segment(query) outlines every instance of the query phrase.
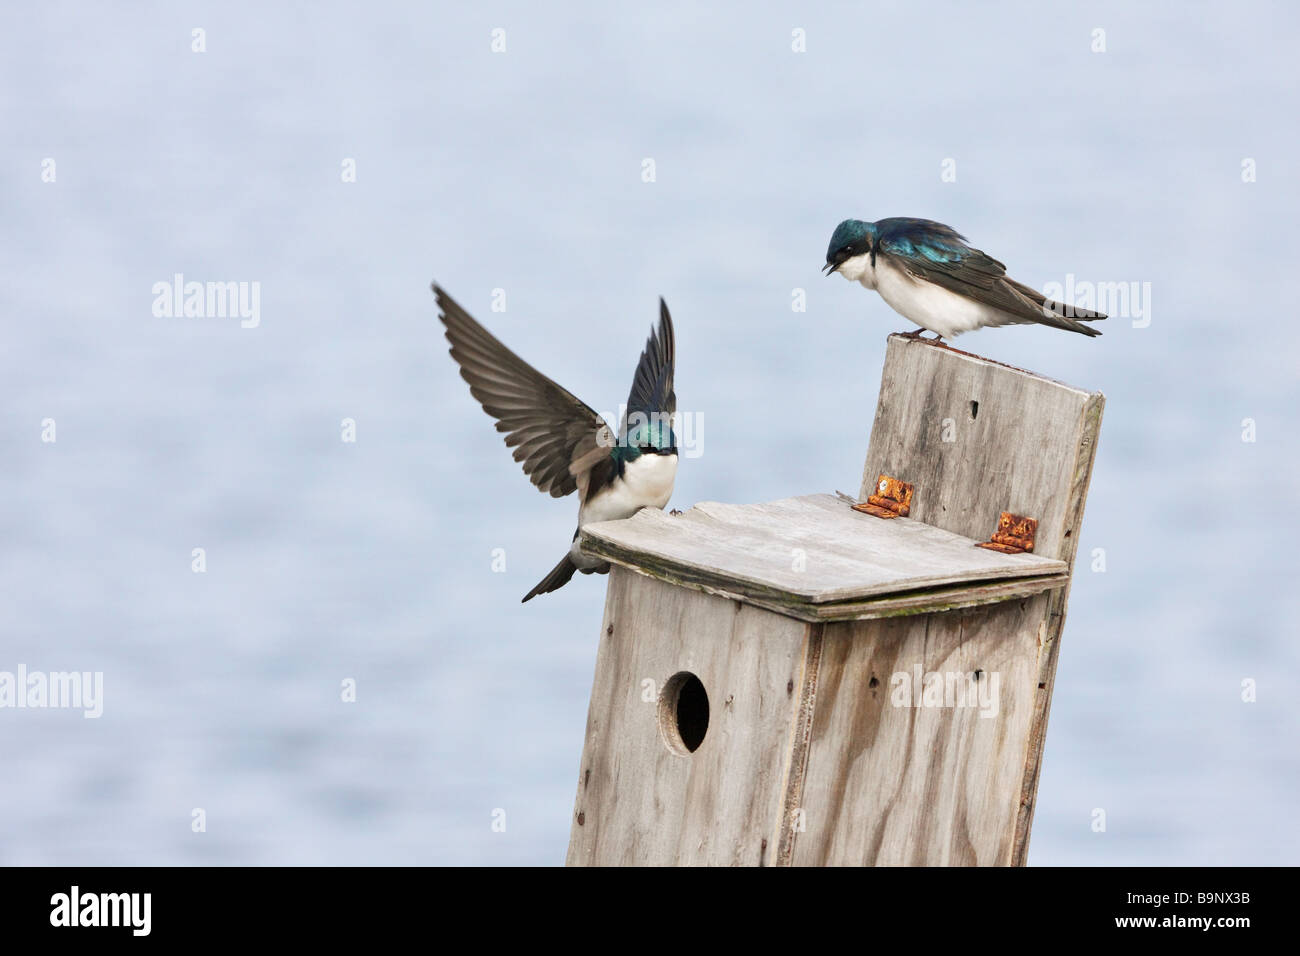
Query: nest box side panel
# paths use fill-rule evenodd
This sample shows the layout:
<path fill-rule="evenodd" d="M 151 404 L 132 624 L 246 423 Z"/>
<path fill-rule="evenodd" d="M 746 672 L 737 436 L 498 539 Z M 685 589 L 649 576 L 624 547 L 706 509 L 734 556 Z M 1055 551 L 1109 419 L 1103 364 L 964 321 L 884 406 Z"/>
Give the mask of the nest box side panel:
<path fill-rule="evenodd" d="M 987 541 L 1003 511 L 1037 520 L 1034 554 L 1064 561 L 1073 569 L 1105 404 L 1104 396 L 952 349 L 926 345 L 894 335 L 888 341 L 879 399 L 864 469 L 861 498 L 871 493 L 881 473 L 913 485 L 910 517 L 968 537 Z M 1012 864 L 1026 863 L 1062 631 L 1068 603 L 1068 586 L 1055 592 L 1044 612 L 1034 707 L 1025 753 Z"/>
<path fill-rule="evenodd" d="M 1006 865 L 1012 862 L 1026 745 L 1034 715 L 1040 631 L 1051 595 L 954 612 L 881 620 L 824 625 L 807 768 L 802 782 L 803 830 L 794 834 L 793 865 Z"/>
<path fill-rule="evenodd" d="M 799 713 L 810 624 L 738 602 L 675 586 L 617 566 L 611 570 L 567 859 L 568 865 L 763 865 L 771 862 L 784 804 L 793 735 Z M 699 727 L 699 685 L 673 709 L 674 676 L 693 675 L 707 696 L 707 724 Z M 688 740 L 697 744 L 693 753 L 685 748 Z"/>

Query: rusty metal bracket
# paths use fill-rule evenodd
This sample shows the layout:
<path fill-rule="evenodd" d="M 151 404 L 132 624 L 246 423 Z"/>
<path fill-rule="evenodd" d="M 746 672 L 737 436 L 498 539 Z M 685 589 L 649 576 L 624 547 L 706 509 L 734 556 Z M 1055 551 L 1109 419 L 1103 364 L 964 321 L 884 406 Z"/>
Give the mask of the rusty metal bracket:
<path fill-rule="evenodd" d="M 908 517 L 910 510 L 910 506 L 914 489 L 913 485 L 883 474 L 878 476 L 875 487 L 876 492 L 868 497 L 867 501 L 852 505 L 853 510 L 882 518 Z"/>
<path fill-rule="evenodd" d="M 1033 551 L 1038 523 L 1035 519 L 1007 512 L 1001 512 L 997 528 L 989 542 L 977 543 L 978 547 L 1010 554 Z"/>

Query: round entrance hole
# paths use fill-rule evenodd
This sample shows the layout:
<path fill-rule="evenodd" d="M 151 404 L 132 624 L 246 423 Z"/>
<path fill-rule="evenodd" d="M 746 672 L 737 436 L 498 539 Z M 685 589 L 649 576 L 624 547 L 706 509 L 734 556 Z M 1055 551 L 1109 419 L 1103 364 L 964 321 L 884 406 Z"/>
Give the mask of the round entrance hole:
<path fill-rule="evenodd" d="M 695 752 L 703 741 L 708 729 L 709 717 L 709 700 L 703 684 L 696 675 L 683 671 L 672 676 L 665 684 L 659 698 L 658 713 L 660 732 L 670 749 L 679 754 L 686 755 Z"/>

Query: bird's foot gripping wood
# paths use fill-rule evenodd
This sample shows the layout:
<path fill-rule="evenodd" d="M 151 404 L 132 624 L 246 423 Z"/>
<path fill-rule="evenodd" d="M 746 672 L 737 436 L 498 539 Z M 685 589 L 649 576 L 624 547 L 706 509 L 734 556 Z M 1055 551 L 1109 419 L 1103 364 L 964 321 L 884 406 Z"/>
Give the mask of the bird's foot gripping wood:
<path fill-rule="evenodd" d="M 925 343 L 947 347 L 943 340 L 943 336 L 935 331 L 932 337 L 924 337 L 923 333 L 928 330 L 922 328 L 918 328 L 912 331 L 895 333 L 901 337 L 911 340 L 925 342 Z"/>

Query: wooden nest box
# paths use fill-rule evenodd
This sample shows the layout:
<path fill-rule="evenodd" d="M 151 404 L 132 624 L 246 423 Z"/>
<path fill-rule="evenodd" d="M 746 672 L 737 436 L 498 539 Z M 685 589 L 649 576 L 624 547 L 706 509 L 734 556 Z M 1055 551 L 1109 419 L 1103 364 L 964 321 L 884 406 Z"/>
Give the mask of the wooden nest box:
<path fill-rule="evenodd" d="M 630 519 L 591 525 L 583 532 L 583 548 L 612 562 L 568 853 L 569 865 L 1022 865 L 1025 861 L 1062 625 L 1105 398 L 956 350 L 890 336 L 858 506 L 831 493 L 750 505 L 700 504 L 679 516 L 645 509 Z"/>

